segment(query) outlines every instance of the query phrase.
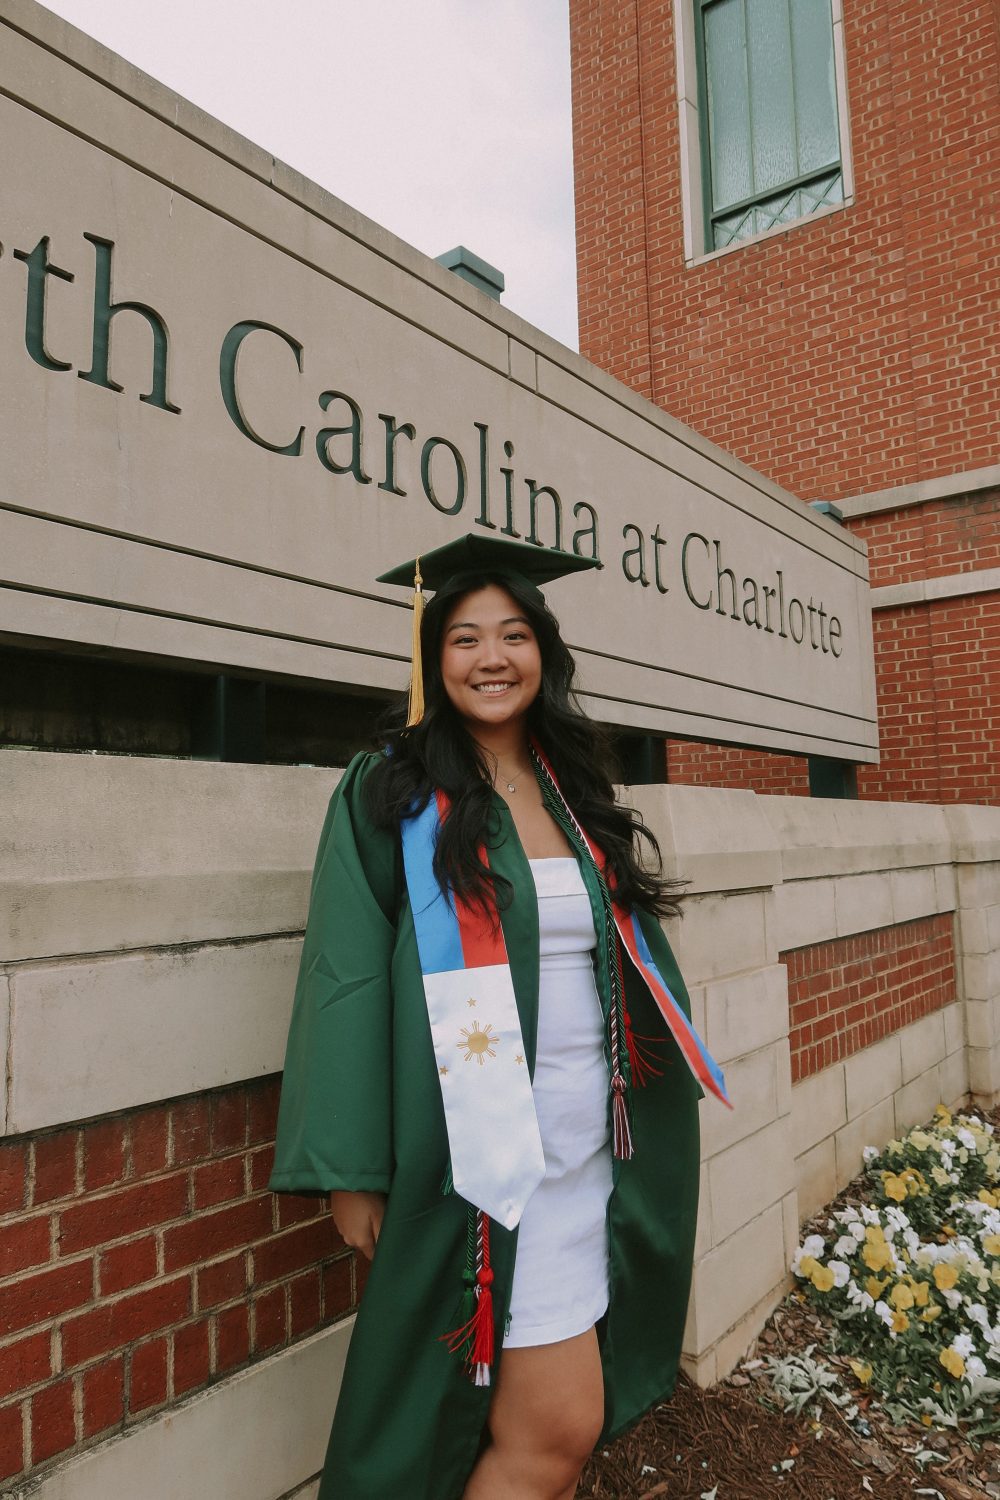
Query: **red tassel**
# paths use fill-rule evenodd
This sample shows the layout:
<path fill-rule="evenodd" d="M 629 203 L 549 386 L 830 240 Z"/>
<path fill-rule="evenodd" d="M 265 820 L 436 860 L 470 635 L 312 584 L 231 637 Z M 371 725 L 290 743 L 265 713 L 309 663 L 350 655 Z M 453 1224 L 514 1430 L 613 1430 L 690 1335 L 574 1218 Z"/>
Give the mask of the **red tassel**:
<path fill-rule="evenodd" d="M 462 1353 L 467 1367 L 476 1385 L 482 1387 L 490 1385 L 495 1348 L 495 1326 L 492 1289 L 494 1275 L 490 1263 L 489 1231 L 490 1221 L 486 1214 L 479 1213 L 478 1258 L 479 1263 L 475 1279 L 475 1312 L 466 1323 L 452 1332 L 442 1336 L 451 1353 Z"/>
<path fill-rule="evenodd" d="M 659 1038 L 639 1037 L 633 1031 L 629 1011 L 623 1006 L 626 1043 L 633 1085 L 637 1087 L 645 1087 L 650 1077 L 663 1077 L 662 1069 L 656 1066 L 657 1059 L 649 1044 L 656 1042 Z M 640 1047 L 640 1043 L 648 1045 Z"/>
<path fill-rule="evenodd" d="M 626 1087 L 621 1074 L 616 1072 L 611 1080 L 612 1096 L 613 1147 L 615 1159 L 631 1161 L 634 1151 L 625 1093 Z"/>

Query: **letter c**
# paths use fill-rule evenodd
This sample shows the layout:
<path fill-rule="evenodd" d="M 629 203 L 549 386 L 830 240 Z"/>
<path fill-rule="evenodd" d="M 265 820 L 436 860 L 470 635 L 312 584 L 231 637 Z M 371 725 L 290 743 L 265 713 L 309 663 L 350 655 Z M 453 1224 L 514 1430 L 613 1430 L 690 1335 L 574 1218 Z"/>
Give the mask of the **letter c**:
<path fill-rule="evenodd" d="M 220 381 L 224 403 L 231 419 L 240 432 L 256 444 L 274 453 L 291 456 L 301 455 L 304 426 L 300 428 L 296 437 L 287 445 L 274 444 L 261 436 L 250 426 L 241 408 L 236 383 L 236 362 L 241 345 L 249 334 L 257 330 L 267 331 L 277 336 L 293 351 L 298 371 L 302 370 L 302 345 L 283 330 L 264 322 L 252 320 L 238 323 L 229 330 L 223 342 L 220 355 Z"/>
<path fill-rule="evenodd" d="M 709 552 L 709 542 L 705 537 L 697 533 L 689 533 L 684 539 L 682 546 L 681 559 L 682 577 L 685 590 L 689 599 L 700 610 L 710 610 L 713 603 L 713 595 L 710 589 L 707 602 L 702 603 L 697 599 L 692 591 L 687 568 L 687 556 L 689 544 L 693 541 L 699 541 L 703 546 L 707 556 Z"/>

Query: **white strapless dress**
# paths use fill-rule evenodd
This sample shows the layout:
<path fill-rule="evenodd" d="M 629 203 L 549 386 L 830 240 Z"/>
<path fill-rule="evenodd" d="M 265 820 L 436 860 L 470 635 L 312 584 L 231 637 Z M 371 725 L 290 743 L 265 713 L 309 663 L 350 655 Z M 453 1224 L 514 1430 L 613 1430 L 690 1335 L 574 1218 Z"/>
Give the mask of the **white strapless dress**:
<path fill-rule="evenodd" d="M 503 1346 L 520 1347 L 552 1343 L 585 1332 L 607 1311 L 609 1296 L 606 1213 L 613 1182 L 608 1111 L 608 1071 L 604 1053 L 604 1023 L 591 960 L 596 938 L 590 902 L 575 858 L 530 860 L 539 905 L 540 967 L 537 1055 L 533 1093 L 545 1159 L 545 1177 L 527 1204 L 519 1227 L 510 1316 Z"/>

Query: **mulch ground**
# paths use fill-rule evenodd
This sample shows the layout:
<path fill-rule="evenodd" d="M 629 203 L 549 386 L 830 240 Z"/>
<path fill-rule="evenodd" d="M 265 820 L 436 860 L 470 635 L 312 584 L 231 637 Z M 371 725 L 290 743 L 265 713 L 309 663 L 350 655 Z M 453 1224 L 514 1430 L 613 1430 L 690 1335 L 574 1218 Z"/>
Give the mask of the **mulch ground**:
<path fill-rule="evenodd" d="M 751 1351 L 729 1379 L 705 1391 L 681 1377 L 673 1400 L 650 1413 L 633 1431 L 593 1457 L 581 1479 L 576 1500 L 773 1500 L 781 1495 L 796 1500 L 915 1500 L 1000 1500 L 1000 1443 L 988 1441 L 975 1449 L 959 1431 L 894 1426 L 876 1401 L 850 1377 L 847 1360 L 823 1351 L 829 1347 L 826 1328 L 812 1310 L 792 1295 L 773 1315 Z M 851 1421 L 826 1401 L 817 1419 L 812 1407 L 796 1418 L 783 1412 L 768 1378 L 767 1359 L 805 1351 L 815 1345 L 815 1355 L 842 1373 L 859 1413 Z M 803 1229 L 803 1235 L 824 1227 L 831 1210 L 864 1196 L 860 1178 Z M 919 1449 L 936 1451 L 941 1461 L 919 1465 L 914 1456 Z M 1000 1109 L 989 1116 L 1000 1130 Z"/>
<path fill-rule="evenodd" d="M 775 1408 L 766 1375 L 757 1368 L 750 1376 L 737 1371 L 735 1378 L 703 1391 L 682 1377 L 673 1400 L 652 1412 L 635 1430 L 592 1458 L 578 1488 L 578 1500 L 704 1500 L 771 1500 L 780 1495 L 796 1500 L 915 1500 L 993 1500 L 1000 1495 L 1000 1446 L 986 1443 L 976 1452 L 954 1436 L 891 1426 L 870 1404 L 864 1412 L 872 1436 L 864 1437 L 827 1403 L 819 1425 L 810 1416 L 792 1417 Z M 780 1309 L 759 1342 L 761 1354 L 799 1351 L 817 1340 L 817 1329 L 799 1310 Z M 920 1445 L 938 1449 L 946 1461 L 921 1470 L 907 1451 Z"/>

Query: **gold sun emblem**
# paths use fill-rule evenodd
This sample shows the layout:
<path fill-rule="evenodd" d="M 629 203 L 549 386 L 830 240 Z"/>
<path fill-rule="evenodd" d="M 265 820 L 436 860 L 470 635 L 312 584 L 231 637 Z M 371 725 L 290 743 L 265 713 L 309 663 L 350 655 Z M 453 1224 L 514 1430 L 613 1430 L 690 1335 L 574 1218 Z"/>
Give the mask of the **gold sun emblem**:
<path fill-rule="evenodd" d="M 495 1058 L 496 1054 L 495 1047 L 499 1044 L 500 1037 L 493 1035 L 493 1029 L 491 1024 L 486 1025 L 485 1029 L 481 1028 L 477 1020 L 471 1028 L 461 1028 L 463 1039 L 456 1045 L 465 1052 L 465 1061 L 476 1060 L 481 1068 L 486 1057 Z"/>

